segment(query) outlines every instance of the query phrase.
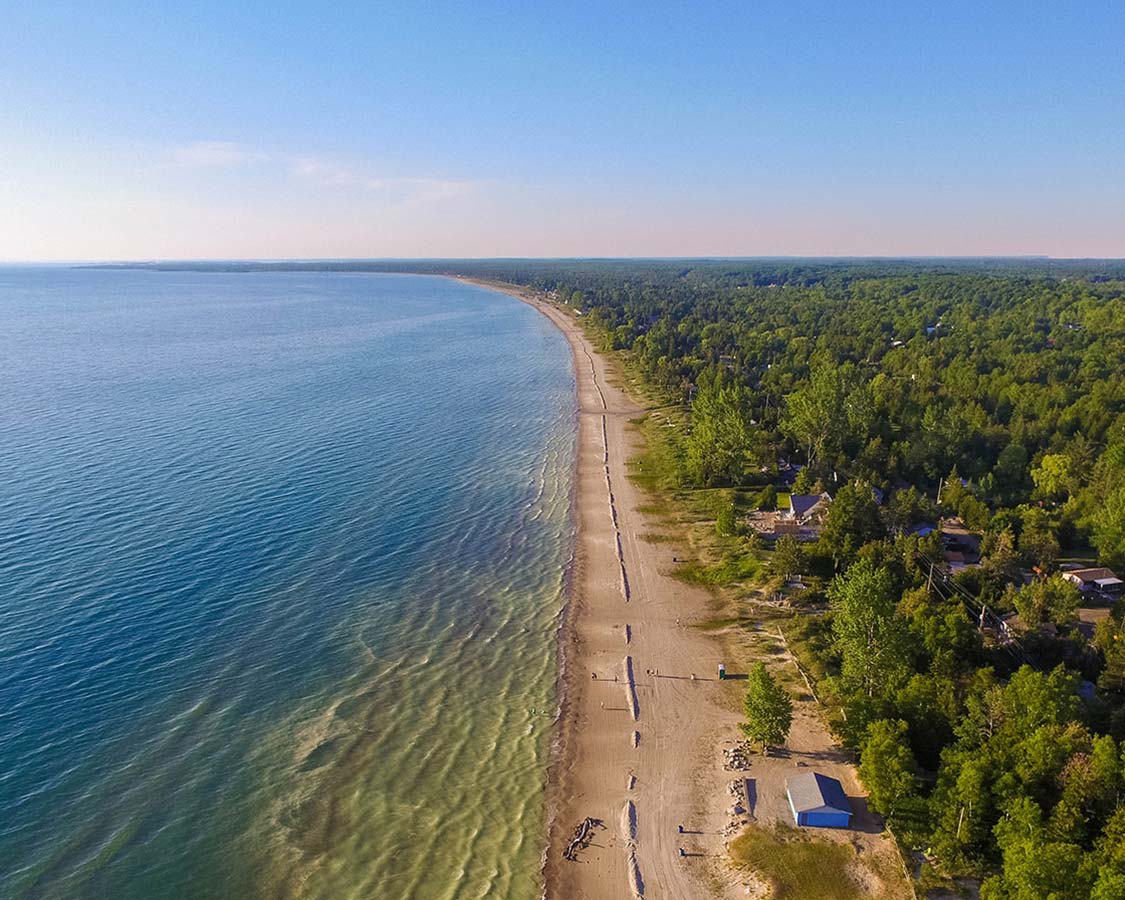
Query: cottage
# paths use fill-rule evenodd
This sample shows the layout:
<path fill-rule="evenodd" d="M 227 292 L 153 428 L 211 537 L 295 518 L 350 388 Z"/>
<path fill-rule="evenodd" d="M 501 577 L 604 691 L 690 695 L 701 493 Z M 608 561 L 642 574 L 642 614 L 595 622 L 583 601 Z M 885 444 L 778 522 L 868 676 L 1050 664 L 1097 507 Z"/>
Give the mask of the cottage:
<path fill-rule="evenodd" d="M 848 799 L 839 780 L 816 772 L 805 772 L 786 778 L 786 793 L 795 822 L 799 826 L 848 828 L 852 814 Z"/>
<path fill-rule="evenodd" d="M 1108 597 L 1116 596 L 1120 594 L 1125 583 L 1110 569 L 1106 567 L 1094 567 L 1092 568 L 1073 569 L 1062 573 L 1062 577 L 1077 585 L 1080 591 L 1099 594 Z"/>
<path fill-rule="evenodd" d="M 809 524 L 819 522 L 827 512 L 828 507 L 833 500 L 827 492 L 819 494 L 810 495 L 790 494 L 790 506 L 786 514 L 788 518 L 802 524 Z"/>

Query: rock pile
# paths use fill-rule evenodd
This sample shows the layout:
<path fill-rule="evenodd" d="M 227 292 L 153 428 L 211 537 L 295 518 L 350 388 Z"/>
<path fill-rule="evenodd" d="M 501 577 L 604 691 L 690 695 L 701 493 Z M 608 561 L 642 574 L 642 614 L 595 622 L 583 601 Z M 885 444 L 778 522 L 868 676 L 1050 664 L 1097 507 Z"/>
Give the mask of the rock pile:
<path fill-rule="evenodd" d="M 744 771 L 750 769 L 752 750 L 748 742 L 742 742 L 730 748 L 724 749 L 724 769 L 730 771 Z"/>

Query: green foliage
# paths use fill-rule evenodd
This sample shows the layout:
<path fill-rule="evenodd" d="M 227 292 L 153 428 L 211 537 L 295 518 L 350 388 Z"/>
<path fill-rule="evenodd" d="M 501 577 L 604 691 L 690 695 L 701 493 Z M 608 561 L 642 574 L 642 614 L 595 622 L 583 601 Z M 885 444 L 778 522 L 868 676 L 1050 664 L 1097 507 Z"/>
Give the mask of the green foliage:
<path fill-rule="evenodd" d="M 832 464 L 849 443 L 862 445 L 866 440 L 875 413 L 869 387 L 861 380 L 855 367 L 851 363 L 842 365 L 822 364 L 814 368 L 807 383 L 786 396 L 786 411 L 781 423 L 782 431 L 805 449 L 810 466 L 820 463 Z"/>
<path fill-rule="evenodd" d="M 884 531 L 881 517 L 870 485 L 859 481 L 853 481 L 841 487 L 828 509 L 827 516 L 819 538 L 824 552 L 832 557 L 837 567 L 853 559 L 861 546 L 882 537 Z"/>
<path fill-rule="evenodd" d="M 1101 503 L 1099 509 L 1092 515 L 1093 533 L 1092 539 L 1099 552 L 1099 557 L 1105 564 L 1125 569 L 1125 484 L 1110 493 Z"/>
<path fill-rule="evenodd" d="M 809 467 L 804 467 L 798 473 L 794 481 L 792 488 L 792 492 L 796 494 L 808 494 L 813 493 L 813 488 L 815 481 L 812 471 Z"/>
<path fill-rule="evenodd" d="M 791 536 L 783 536 L 776 541 L 774 552 L 770 560 L 769 568 L 773 574 L 782 576 L 787 580 L 796 574 L 803 572 L 806 562 L 805 554 L 802 546 L 798 540 Z"/>
<path fill-rule="evenodd" d="M 841 682 L 846 691 L 868 699 L 883 696 L 905 677 L 907 670 L 907 641 L 905 624 L 897 613 L 895 586 L 889 571 L 863 559 L 834 581 L 828 591 L 833 611 L 833 630 L 836 648 L 841 658 Z"/>
<path fill-rule="evenodd" d="M 908 725 L 903 720 L 876 720 L 869 726 L 866 739 L 862 748 L 859 774 L 869 793 L 869 802 L 875 810 L 890 818 L 901 801 L 911 799 L 915 792 L 915 763 L 907 741 Z"/>
<path fill-rule="evenodd" d="M 771 511 L 776 510 L 778 503 L 778 493 L 775 485 L 769 483 L 760 493 L 757 503 L 757 509 L 761 511 Z"/>
<path fill-rule="evenodd" d="M 1034 628 L 1046 622 L 1057 624 L 1070 624 L 1075 618 L 1080 599 L 1078 588 L 1071 582 L 1057 574 L 1047 578 L 1037 579 L 1027 586 L 1015 592 L 1013 598 L 1014 605 L 1021 618 L 1028 627 Z"/>
<path fill-rule="evenodd" d="M 1055 499 L 1068 493 L 1074 481 L 1072 470 L 1072 458 L 1066 454 L 1045 454 L 1037 467 L 1032 470 L 1031 475 L 1037 491 L 1041 496 L 1047 499 Z"/>
<path fill-rule="evenodd" d="M 719 503 L 716 513 L 716 533 L 721 536 L 732 536 L 738 533 L 737 517 L 734 503 L 726 498 L 722 498 Z"/>
<path fill-rule="evenodd" d="M 749 395 L 743 385 L 726 380 L 721 373 L 705 373 L 700 379 L 692 405 L 691 426 L 685 449 L 685 470 L 691 482 L 703 486 L 741 483 L 748 463 L 755 458 L 756 433 L 751 421 Z"/>
<path fill-rule="evenodd" d="M 792 719 L 792 701 L 788 694 L 772 677 L 763 663 L 759 662 L 750 670 L 746 693 L 744 697 L 744 711 L 747 721 L 740 726 L 747 738 L 762 745 L 764 751 L 768 751 L 769 747 L 782 745 L 787 738 Z"/>

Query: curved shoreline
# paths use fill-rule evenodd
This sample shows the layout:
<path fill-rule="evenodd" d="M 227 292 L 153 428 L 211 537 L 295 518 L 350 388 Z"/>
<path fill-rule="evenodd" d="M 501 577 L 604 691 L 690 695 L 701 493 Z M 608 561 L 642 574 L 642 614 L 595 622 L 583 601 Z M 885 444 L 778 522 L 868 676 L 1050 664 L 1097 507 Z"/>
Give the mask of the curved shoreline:
<path fill-rule="evenodd" d="M 578 428 L 573 497 L 574 546 L 568 588 L 558 632 L 558 710 L 547 773 L 543 886 L 546 900 L 612 900 L 654 892 L 666 898 L 701 898 L 716 893 L 712 863 L 687 861 L 681 854 L 685 821 L 695 826 L 690 847 L 715 859 L 723 858 L 727 800 L 721 766 L 716 766 L 716 733 L 737 721 L 711 674 L 722 659 L 717 640 L 686 626 L 707 612 L 709 595 L 672 577 L 671 548 L 642 539 L 653 527 L 641 510 L 645 499 L 628 478 L 628 463 L 637 447 L 628 423 L 645 411 L 609 380 L 610 362 L 592 349 L 578 322 L 557 307 L 516 286 L 460 277 L 466 283 L 511 296 L 535 308 L 564 333 L 570 347 L 576 382 Z M 580 824 L 595 819 L 594 840 L 580 849 L 578 864 L 562 855 Z M 630 835 L 622 836 L 616 826 L 624 809 L 630 810 Z"/>

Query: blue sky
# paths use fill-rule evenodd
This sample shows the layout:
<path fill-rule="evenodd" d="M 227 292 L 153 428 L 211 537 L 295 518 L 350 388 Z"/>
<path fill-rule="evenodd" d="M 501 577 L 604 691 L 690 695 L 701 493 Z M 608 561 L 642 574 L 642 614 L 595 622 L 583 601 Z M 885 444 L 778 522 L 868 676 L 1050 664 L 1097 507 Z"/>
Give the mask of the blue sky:
<path fill-rule="evenodd" d="M 343 10 L 315 4 L 19 4 L 5 10 L 0 40 L 0 259 L 68 259 L 517 255 L 1022 254 L 1125 257 L 1125 4 L 833 3 L 481 3 L 370 3 Z"/>

